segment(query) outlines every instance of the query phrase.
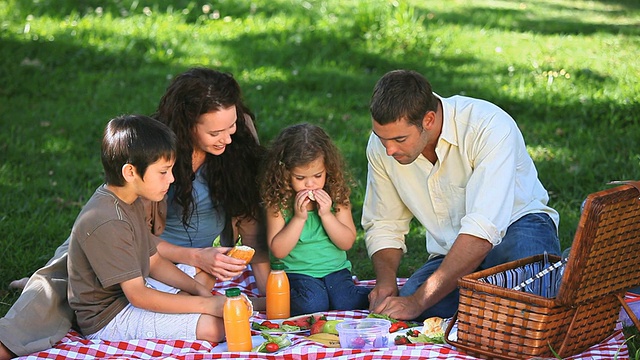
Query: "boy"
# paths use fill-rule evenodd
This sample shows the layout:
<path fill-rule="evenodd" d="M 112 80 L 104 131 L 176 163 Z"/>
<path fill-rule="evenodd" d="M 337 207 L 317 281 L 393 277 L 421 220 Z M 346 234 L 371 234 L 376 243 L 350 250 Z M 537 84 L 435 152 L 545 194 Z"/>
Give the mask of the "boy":
<path fill-rule="evenodd" d="M 175 158 L 176 143 L 175 136 L 168 127 L 146 116 L 131 115 L 114 118 L 106 127 L 102 143 L 102 162 L 105 174 L 105 184 L 98 188 L 76 219 L 70 238 L 68 261 L 69 284 L 68 289 L 68 302 L 75 313 L 80 331 L 89 339 L 126 340 L 141 338 L 172 339 L 196 339 L 218 342 L 224 338 L 222 315 L 224 297 L 214 295 L 196 279 L 206 274 L 201 272 L 194 279 L 156 252 L 157 238 L 149 232 L 142 200 L 161 201 L 173 180 L 172 169 Z M 174 288 L 169 292 L 158 291 L 146 282 L 149 277 Z M 190 268 L 191 274 L 195 273 L 195 268 Z"/>

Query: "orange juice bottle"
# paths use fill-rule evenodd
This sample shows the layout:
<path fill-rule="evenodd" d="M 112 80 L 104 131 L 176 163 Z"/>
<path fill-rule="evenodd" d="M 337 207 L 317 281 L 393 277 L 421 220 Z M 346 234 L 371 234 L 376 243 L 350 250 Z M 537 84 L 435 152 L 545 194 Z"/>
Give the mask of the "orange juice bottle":
<path fill-rule="evenodd" d="M 250 323 L 250 318 L 252 314 L 252 306 L 248 299 L 241 295 L 239 288 L 230 288 L 225 291 L 226 298 L 223 309 L 223 317 L 228 351 L 250 351 L 252 348 L 252 343 Z"/>
<path fill-rule="evenodd" d="M 267 319 L 282 319 L 290 317 L 290 291 L 288 278 L 284 270 L 285 266 L 282 262 L 275 262 L 271 264 L 271 271 L 268 277 L 266 287 L 266 313 Z"/>

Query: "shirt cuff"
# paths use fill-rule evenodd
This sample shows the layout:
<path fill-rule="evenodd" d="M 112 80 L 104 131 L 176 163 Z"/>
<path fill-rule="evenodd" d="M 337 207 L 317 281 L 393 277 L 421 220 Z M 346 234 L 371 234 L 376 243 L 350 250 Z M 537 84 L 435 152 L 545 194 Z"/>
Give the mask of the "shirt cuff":
<path fill-rule="evenodd" d="M 402 241 L 397 239 L 393 239 L 387 238 L 388 239 L 365 240 L 366 245 L 369 257 L 374 256 L 372 255 L 381 250 L 390 248 L 395 249 L 401 249 L 403 252 L 403 254 L 406 254 L 407 250 L 406 244 Z"/>
<path fill-rule="evenodd" d="M 500 245 L 505 232 L 500 232 L 495 225 L 487 218 L 482 215 L 475 213 L 477 214 L 469 214 L 461 219 L 461 228 L 459 233 L 469 234 L 486 240 L 494 246 Z"/>

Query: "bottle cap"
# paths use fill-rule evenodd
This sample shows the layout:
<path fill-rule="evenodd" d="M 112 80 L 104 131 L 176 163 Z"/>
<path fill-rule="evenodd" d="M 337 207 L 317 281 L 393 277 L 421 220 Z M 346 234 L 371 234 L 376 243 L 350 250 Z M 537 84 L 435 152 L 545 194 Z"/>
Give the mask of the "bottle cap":
<path fill-rule="evenodd" d="M 285 270 L 285 264 L 281 262 L 274 262 L 272 263 L 271 264 L 271 269 L 274 270 Z"/>
<path fill-rule="evenodd" d="M 242 293 L 241 292 L 239 288 L 228 288 L 230 289 L 226 289 L 225 292 L 226 297 L 233 297 L 238 296 Z"/>

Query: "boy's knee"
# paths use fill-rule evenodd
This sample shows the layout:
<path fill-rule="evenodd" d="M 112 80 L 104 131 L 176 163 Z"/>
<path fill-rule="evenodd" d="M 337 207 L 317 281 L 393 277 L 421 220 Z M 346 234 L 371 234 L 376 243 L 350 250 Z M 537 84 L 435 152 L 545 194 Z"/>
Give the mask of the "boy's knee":
<path fill-rule="evenodd" d="M 205 340 L 211 342 L 221 342 L 225 340 L 224 326 L 223 319 L 209 315 L 203 313 L 198 321 L 196 331 L 196 338 L 199 340 Z"/>

